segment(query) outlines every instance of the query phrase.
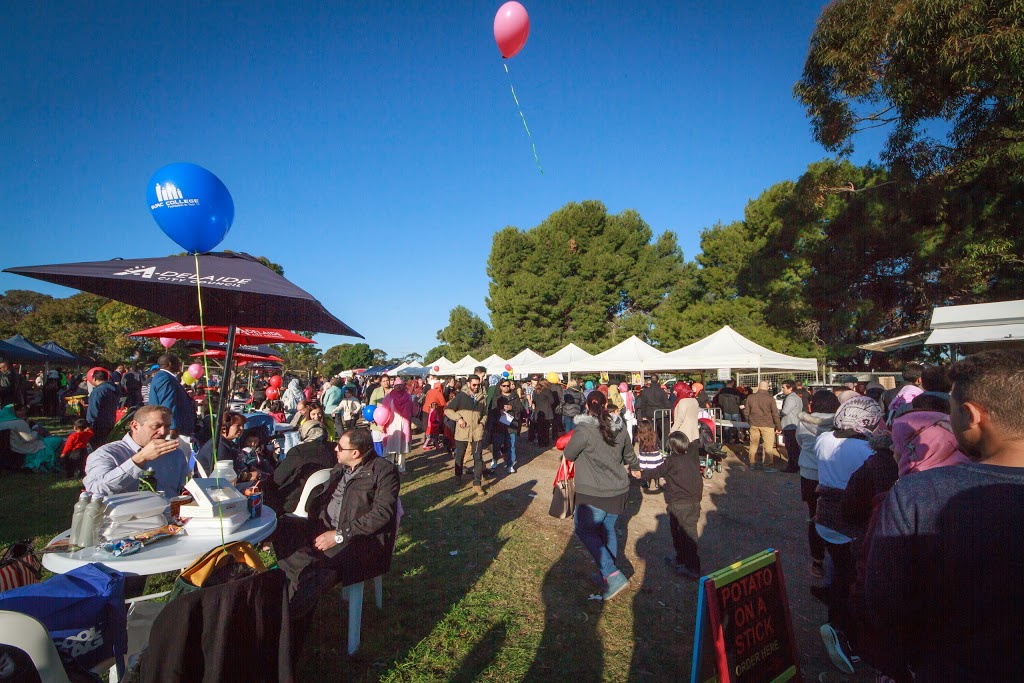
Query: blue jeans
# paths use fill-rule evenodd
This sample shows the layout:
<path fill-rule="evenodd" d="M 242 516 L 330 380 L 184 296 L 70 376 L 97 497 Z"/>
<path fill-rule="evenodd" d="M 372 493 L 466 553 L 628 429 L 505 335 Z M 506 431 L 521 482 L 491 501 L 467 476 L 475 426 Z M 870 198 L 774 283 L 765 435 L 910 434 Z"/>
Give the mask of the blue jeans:
<path fill-rule="evenodd" d="M 574 422 L 575 416 L 567 416 L 563 415 L 562 418 L 564 430 L 563 433 L 568 433 L 574 429 Z"/>
<path fill-rule="evenodd" d="M 594 558 L 603 577 L 607 577 L 619 570 L 614 563 L 617 556 L 617 538 L 615 528 L 618 515 L 610 514 L 593 506 L 579 503 L 575 508 L 574 515 L 575 532 L 588 551 Z"/>
<path fill-rule="evenodd" d="M 516 463 L 516 444 L 517 434 L 511 431 L 507 431 L 496 429 L 492 436 L 492 450 L 493 460 L 496 464 L 501 454 L 505 450 L 505 461 L 508 466 L 514 467 Z"/>

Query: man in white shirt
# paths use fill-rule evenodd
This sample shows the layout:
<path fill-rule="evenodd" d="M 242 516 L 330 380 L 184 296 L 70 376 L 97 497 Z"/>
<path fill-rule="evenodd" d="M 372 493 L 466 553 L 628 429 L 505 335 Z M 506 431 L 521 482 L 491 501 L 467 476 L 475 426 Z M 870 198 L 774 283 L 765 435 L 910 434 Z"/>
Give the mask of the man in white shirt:
<path fill-rule="evenodd" d="M 171 409 L 158 405 L 140 407 L 130 424 L 130 432 L 121 440 L 106 444 L 89 455 L 83 485 L 86 490 L 94 494 L 110 495 L 138 490 L 139 479 L 145 469 L 152 468 L 156 474 L 157 488 L 170 497 L 178 495 L 184 485 L 188 471 L 188 461 L 177 439 L 167 440 L 172 418 Z"/>

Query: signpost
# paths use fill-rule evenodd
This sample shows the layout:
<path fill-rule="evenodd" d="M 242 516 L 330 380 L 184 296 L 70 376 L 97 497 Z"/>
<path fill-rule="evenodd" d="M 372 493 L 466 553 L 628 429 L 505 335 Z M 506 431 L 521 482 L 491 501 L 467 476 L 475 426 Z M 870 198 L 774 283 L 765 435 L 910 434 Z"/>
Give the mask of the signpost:
<path fill-rule="evenodd" d="M 764 683 L 801 680 L 784 579 L 777 551 L 769 549 L 701 578 L 691 677 L 691 683 Z"/>

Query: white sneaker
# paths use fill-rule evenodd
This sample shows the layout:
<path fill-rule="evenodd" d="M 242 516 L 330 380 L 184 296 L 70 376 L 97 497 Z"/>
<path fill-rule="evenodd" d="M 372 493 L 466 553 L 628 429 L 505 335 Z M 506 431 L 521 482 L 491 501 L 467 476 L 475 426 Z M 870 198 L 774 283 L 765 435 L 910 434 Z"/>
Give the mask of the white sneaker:
<path fill-rule="evenodd" d="M 843 649 L 843 645 L 840 638 L 840 633 L 833 627 L 829 624 L 825 624 L 820 627 L 820 633 L 829 656 L 834 666 L 841 671 L 847 674 L 854 674 L 855 672 L 851 659 Z"/>
<path fill-rule="evenodd" d="M 516 470 L 514 466 L 510 465 L 508 468 L 508 474 L 515 474 L 516 472 Z"/>

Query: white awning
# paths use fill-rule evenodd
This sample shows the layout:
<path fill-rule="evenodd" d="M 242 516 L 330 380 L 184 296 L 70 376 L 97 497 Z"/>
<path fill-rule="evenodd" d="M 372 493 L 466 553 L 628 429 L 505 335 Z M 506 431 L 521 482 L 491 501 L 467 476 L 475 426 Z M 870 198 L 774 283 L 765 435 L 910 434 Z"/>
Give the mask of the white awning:
<path fill-rule="evenodd" d="M 517 365 L 510 361 L 517 376 L 527 374 L 539 374 L 544 375 L 548 372 L 554 372 L 558 373 L 575 371 L 575 364 L 591 359 L 593 356 L 574 344 L 570 343 L 550 356 L 537 359 L 534 363 Z"/>
<path fill-rule="evenodd" d="M 649 371 L 652 367 L 651 363 L 659 360 L 666 354 L 644 342 L 634 335 L 619 344 L 586 360 L 576 363 L 569 369 L 574 372 L 598 371 L 619 372 L 636 372 Z"/>
<path fill-rule="evenodd" d="M 1024 341 L 1024 300 L 1010 301 L 934 308 L 931 323 L 932 332 L 925 344 L 932 345 Z"/>
<path fill-rule="evenodd" d="M 648 363 L 646 367 L 647 371 L 660 370 L 712 370 L 720 368 L 774 370 L 787 370 L 817 372 L 817 359 L 793 357 L 770 350 L 753 342 L 726 325 L 718 331 L 692 344 L 662 356 Z"/>

